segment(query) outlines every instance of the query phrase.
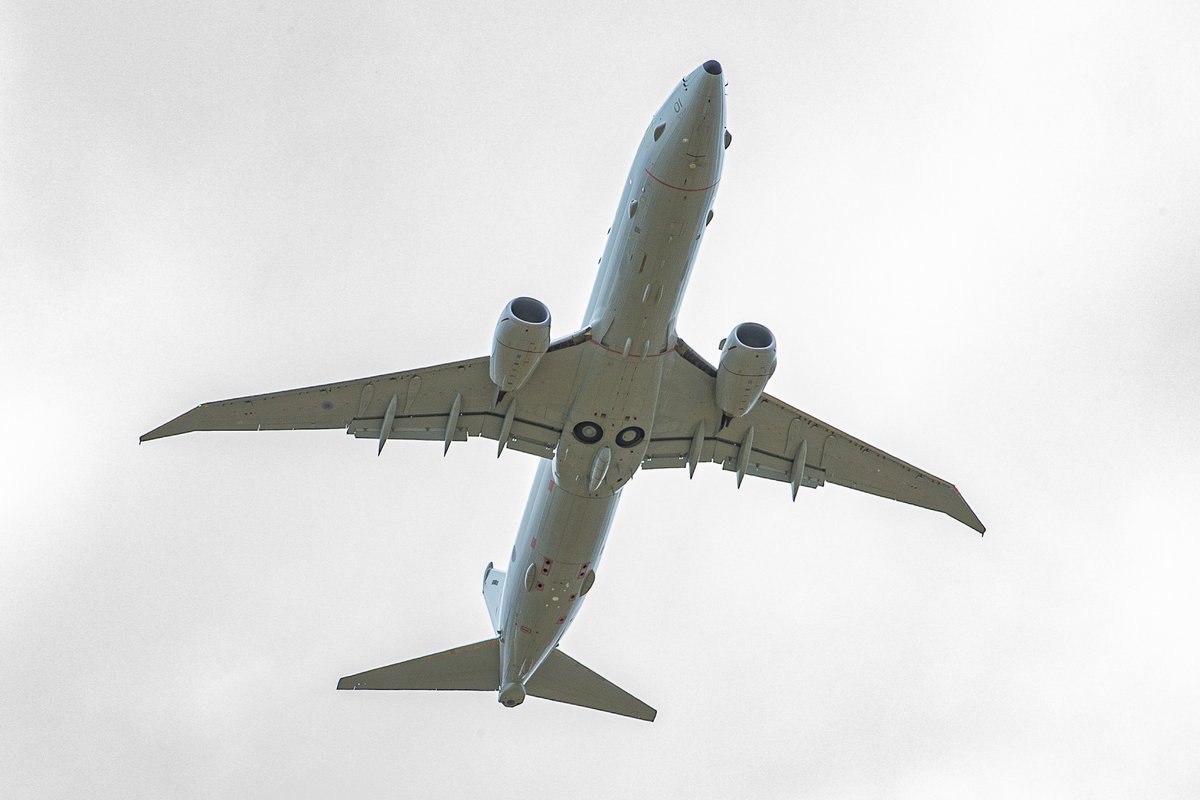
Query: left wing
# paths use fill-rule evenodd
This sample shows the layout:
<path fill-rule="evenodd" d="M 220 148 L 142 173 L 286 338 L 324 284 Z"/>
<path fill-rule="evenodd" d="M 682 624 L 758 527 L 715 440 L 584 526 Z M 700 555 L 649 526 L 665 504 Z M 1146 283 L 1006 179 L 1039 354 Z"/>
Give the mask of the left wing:
<path fill-rule="evenodd" d="M 642 464 L 642 468 L 688 467 L 692 472 L 700 461 L 721 463 L 724 469 L 738 472 L 738 484 L 747 475 L 790 483 L 794 500 L 799 486 L 814 488 L 831 483 L 942 512 L 982 533 L 986 529 L 953 485 L 855 438 L 765 393 L 749 413 L 721 428 L 721 413 L 715 402 L 715 369 L 681 340 L 669 356 L 659 397 L 654 430 Z"/>
<path fill-rule="evenodd" d="M 551 345 L 524 387 L 497 402 L 497 388 L 489 377 L 489 357 L 483 357 L 337 383 L 205 403 L 140 437 L 141 442 L 194 431 L 237 431 L 341 428 L 356 437 L 378 439 L 380 451 L 387 439 L 441 440 L 448 449 L 450 441 L 464 441 L 469 436 L 483 436 L 500 442 L 499 449 L 510 448 L 550 458 L 558 442 L 577 371 L 584 334 L 579 334 Z"/>

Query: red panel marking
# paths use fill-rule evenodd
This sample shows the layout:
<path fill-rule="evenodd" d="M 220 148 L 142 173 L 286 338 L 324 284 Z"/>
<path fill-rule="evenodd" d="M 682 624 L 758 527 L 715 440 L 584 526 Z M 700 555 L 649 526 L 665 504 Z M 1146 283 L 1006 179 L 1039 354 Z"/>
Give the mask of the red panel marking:
<path fill-rule="evenodd" d="M 643 168 L 646 174 L 659 184 L 672 189 L 685 192 L 692 192 L 705 191 L 717 185 L 718 181 L 706 187 L 700 188 L 690 189 L 674 186 L 663 181 L 652 174 L 648 168 Z"/>
<path fill-rule="evenodd" d="M 537 541 L 537 537 L 532 537 L 531 542 L 531 549 L 536 549 Z"/>
<path fill-rule="evenodd" d="M 554 482 L 555 481 L 551 480 L 548 485 L 548 492 L 553 493 L 555 486 Z"/>

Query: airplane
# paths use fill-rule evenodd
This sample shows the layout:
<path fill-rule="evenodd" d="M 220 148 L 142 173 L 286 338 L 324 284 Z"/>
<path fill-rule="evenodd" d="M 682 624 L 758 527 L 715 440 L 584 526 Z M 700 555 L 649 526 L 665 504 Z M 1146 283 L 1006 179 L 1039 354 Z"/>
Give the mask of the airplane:
<path fill-rule="evenodd" d="M 523 296 L 510 300 L 499 315 L 489 356 L 342 382 L 202 404 L 140 437 L 146 441 L 193 431 L 335 429 L 377 442 L 377 455 L 391 439 L 441 441 L 445 455 L 452 443 L 479 436 L 497 441 L 497 457 L 510 449 L 541 459 L 506 569 L 487 564 L 482 591 L 494 635 L 479 642 L 344 677 L 337 689 L 492 691 L 504 707 L 515 707 L 531 696 L 652 721 L 657 711 L 565 654 L 558 644 L 593 588 L 601 556 L 623 490 L 640 469 L 685 468 L 690 478 L 701 463 L 715 463 L 735 473 L 738 488 L 747 476 L 788 483 L 794 501 L 799 490 L 831 483 L 945 513 L 982 534 L 985 528 L 953 485 L 867 444 L 764 392 L 777 363 L 775 335 L 762 323 L 740 322 L 722 342 L 715 367 L 676 334 L 677 316 L 705 229 L 711 221 L 725 152 L 733 140 L 725 125 L 725 76 L 720 62 L 708 60 L 680 81 L 645 130 L 616 211 L 581 329 L 557 341 L 550 338 L 551 311 L 539 300 Z"/>

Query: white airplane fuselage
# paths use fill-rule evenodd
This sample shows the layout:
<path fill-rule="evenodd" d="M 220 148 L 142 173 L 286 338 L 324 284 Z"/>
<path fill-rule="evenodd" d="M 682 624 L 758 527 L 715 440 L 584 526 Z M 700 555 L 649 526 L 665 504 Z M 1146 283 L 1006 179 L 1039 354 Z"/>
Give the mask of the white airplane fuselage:
<path fill-rule="evenodd" d="M 609 233 L 581 330 L 552 342 L 549 309 L 534 297 L 515 297 L 500 311 L 489 355 L 360 378 L 203 403 L 140 436 L 147 441 L 199 431 L 338 430 L 374 442 L 378 455 L 389 440 L 440 441 L 445 454 L 455 442 L 481 436 L 497 442 L 497 455 L 511 449 L 541 458 L 508 566 L 487 565 L 482 588 L 493 634 L 484 640 L 344 676 L 338 690 L 498 691 L 500 704 L 514 707 L 530 696 L 653 722 L 656 710 L 564 653 L 558 645 L 592 587 L 621 493 L 639 469 L 686 467 L 690 476 L 702 462 L 736 473 L 738 487 L 747 476 L 789 485 L 793 501 L 801 487 L 815 489 L 829 483 L 943 513 L 982 534 L 986 528 L 953 484 L 834 427 L 764 391 L 777 363 L 775 336 L 761 323 L 742 322 L 722 342 L 717 366 L 709 363 L 675 333 L 679 310 L 712 208 L 730 136 L 725 127 L 724 80 L 720 63 L 708 61 L 684 78 L 649 122 L 629 174 Z"/>
<path fill-rule="evenodd" d="M 525 699 L 525 683 L 552 652 L 578 612 L 593 580 L 622 490 L 639 468 L 653 427 L 665 357 L 676 346 L 676 319 L 719 183 L 726 140 L 723 75 L 717 62 L 708 62 L 683 79 L 651 121 L 642 140 L 619 203 L 583 324 L 593 332 L 574 385 L 561 440 L 553 460 L 540 462 L 507 569 L 500 619 L 500 703 L 512 707 Z"/>

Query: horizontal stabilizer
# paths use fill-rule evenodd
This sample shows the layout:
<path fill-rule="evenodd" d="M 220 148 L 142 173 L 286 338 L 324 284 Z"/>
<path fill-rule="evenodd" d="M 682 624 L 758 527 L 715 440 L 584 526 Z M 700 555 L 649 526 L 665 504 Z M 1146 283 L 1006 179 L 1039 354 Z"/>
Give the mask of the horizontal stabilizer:
<path fill-rule="evenodd" d="M 526 692 L 531 696 L 580 706 L 648 721 L 654 721 L 657 711 L 557 649 L 553 649 L 543 663 L 526 683 Z"/>
<path fill-rule="evenodd" d="M 496 691 L 499 687 L 499 639 L 491 639 L 345 677 L 339 681 L 337 689 L 400 690 L 461 690 Z"/>

